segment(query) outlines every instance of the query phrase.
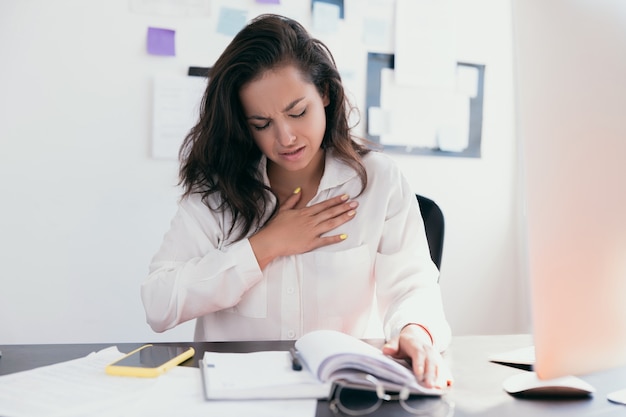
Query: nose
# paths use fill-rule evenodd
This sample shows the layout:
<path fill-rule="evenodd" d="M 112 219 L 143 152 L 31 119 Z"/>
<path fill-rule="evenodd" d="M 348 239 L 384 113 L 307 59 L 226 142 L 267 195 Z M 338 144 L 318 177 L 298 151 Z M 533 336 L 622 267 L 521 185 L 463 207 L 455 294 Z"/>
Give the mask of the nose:
<path fill-rule="evenodd" d="M 283 123 L 279 124 L 275 124 L 276 128 L 276 139 L 279 144 L 286 147 L 291 145 L 295 140 L 296 136 L 288 123 Z"/>

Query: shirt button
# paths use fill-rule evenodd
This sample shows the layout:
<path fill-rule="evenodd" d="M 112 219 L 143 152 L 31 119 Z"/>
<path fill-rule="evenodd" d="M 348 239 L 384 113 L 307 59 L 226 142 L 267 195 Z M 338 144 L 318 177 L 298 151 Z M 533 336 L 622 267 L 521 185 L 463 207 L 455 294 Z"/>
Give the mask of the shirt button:
<path fill-rule="evenodd" d="M 290 295 L 294 294 L 295 291 L 293 287 L 289 287 L 287 290 L 287 294 Z"/>
<path fill-rule="evenodd" d="M 295 336 L 295 332 L 293 330 L 289 330 L 287 334 L 287 335 L 289 339 L 293 339 Z"/>

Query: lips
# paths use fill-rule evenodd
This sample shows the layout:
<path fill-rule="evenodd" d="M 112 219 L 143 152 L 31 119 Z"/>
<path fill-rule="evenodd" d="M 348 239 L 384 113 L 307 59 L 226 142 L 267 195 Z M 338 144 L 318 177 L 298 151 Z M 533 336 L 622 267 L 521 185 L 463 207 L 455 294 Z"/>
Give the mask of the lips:
<path fill-rule="evenodd" d="M 286 159 L 291 160 L 297 159 L 303 154 L 305 147 L 303 146 L 292 151 L 286 152 L 282 152 L 281 151 L 280 156 Z"/>

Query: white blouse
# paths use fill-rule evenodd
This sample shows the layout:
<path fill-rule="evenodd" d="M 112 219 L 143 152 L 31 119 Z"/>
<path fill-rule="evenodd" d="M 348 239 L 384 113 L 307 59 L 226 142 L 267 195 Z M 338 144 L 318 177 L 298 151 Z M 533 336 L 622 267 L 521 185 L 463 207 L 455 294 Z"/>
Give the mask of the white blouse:
<path fill-rule="evenodd" d="M 371 152 L 363 158 L 369 179 L 366 190 L 356 199 L 359 203 L 356 216 L 329 234 L 345 233 L 349 236 L 345 241 L 301 254 L 277 258 L 261 271 L 247 238 L 236 242 L 226 239 L 230 215 L 209 210 L 196 193 L 183 199 L 159 250 L 151 262 L 149 275 L 140 289 L 148 323 L 155 331 L 162 332 L 188 320 L 196 319 L 195 341 L 297 339 L 305 333 L 317 329 L 334 329 L 359 337 L 395 337 L 406 324 L 417 323 L 428 329 L 438 349 L 443 352 L 450 340 L 450 330 L 444 313 L 438 281 L 438 270 L 430 258 L 424 227 L 415 195 L 396 164 L 386 154 Z M 344 193 L 354 198 L 362 186 L 356 172 L 328 152 L 324 172 L 317 194 L 308 204 L 314 204 Z M 264 157 L 258 166 L 267 182 Z"/>

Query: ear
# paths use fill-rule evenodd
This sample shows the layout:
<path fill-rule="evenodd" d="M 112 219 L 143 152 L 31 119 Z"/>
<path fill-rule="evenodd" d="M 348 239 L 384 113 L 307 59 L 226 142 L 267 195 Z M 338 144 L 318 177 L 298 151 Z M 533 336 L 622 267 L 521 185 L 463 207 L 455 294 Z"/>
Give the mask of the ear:
<path fill-rule="evenodd" d="M 329 87 L 326 84 L 324 91 L 324 92 L 322 95 L 322 99 L 324 107 L 326 107 L 330 104 L 330 100 L 328 92 Z"/>
<path fill-rule="evenodd" d="M 322 96 L 323 102 L 324 107 L 326 107 L 330 104 L 330 100 L 328 94 L 324 94 L 323 98 Z"/>

